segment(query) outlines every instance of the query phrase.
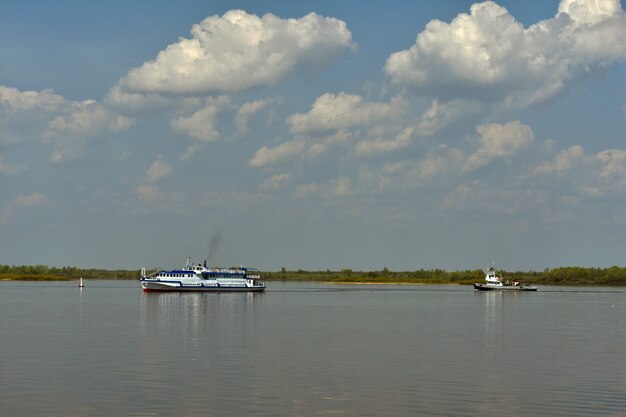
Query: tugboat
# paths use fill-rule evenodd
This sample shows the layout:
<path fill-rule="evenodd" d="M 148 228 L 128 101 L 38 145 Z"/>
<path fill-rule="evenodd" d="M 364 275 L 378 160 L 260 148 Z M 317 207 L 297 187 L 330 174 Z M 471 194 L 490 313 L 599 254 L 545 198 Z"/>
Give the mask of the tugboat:
<path fill-rule="evenodd" d="M 216 292 L 257 292 L 264 291 L 266 287 L 264 282 L 260 281 L 260 275 L 252 273 L 253 269 L 241 267 L 228 269 L 224 268 L 207 268 L 205 260 L 204 265 L 190 263 L 192 259 L 188 258 L 186 264 L 182 269 L 168 270 L 163 270 L 150 275 L 146 275 L 146 268 L 142 268 L 140 282 L 143 291 L 193 291 Z"/>
<path fill-rule="evenodd" d="M 537 291 L 538 289 L 536 286 L 524 285 L 516 281 L 502 283 L 502 277 L 498 276 L 494 265 L 485 270 L 485 283 L 474 283 L 474 289 L 481 291 Z"/>

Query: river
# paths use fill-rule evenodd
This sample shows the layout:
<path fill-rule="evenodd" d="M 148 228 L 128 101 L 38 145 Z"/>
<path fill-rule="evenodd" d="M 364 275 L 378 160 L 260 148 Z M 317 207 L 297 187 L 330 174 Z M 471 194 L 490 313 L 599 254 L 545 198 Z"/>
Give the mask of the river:
<path fill-rule="evenodd" d="M 138 416 L 491 416 L 626 416 L 626 289 L 597 287 L 542 287 L 535 293 L 478 292 L 464 286 L 388 285 L 342 285 L 318 283 L 269 282 L 265 294 L 143 293 L 135 281 L 85 280 L 85 288 L 79 289 L 76 282 L 0 282 L 0 414 L 7 417 Z"/>

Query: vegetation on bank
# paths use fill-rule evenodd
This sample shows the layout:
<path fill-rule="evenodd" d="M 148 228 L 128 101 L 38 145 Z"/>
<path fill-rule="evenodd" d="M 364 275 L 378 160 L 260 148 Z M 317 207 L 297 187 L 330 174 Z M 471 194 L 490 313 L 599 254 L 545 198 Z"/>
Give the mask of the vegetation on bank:
<path fill-rule="evenodd" d="M 339 282 L 370 283 L 405 283 L 470 285 L 476 282 L 484 282 L 484 271 L 479 269 L 450 272 L 442 269 L 407 271 L 397 272 L 386 269 L 366 272 L 347 269 L 339 271 L 288 271 L 284 268 L 279 272 L 264 272 L 262 277 L 266 280 L 304 281 Z M 542 272 L 533 271 L 525 272 L 519 271 L 513 272 L 499 271 L 505 281 L 517 281 L 528 284 L 559 285 L 609 285 L 626 286 L 626 267 L 614 267 L 606 268 L 563 267 L 552 269 L 547 269 Z"/>
<path fill-rule="evenodd" d="M 82 277 L 92 279 L 138 279 L 140 271 L 92 269 L 83 269 L 75 267 L 64 267 L 60 268 L 41 265 L 36 265 L 32 266 L 28 265 L 16 266 L 0 265 L 0 280 L 19 280 L 42 281 L 66 281 L 77 280 Z"/>
<path fill-rule="evenodd" d="M 345 283 L 376 283 L 447 284 L 470 285 L 476 282 L 483 282 L 484 273 L 481 269 L 450 272 L 442 269 L 406 271 L 391 271 L 387 268 L 377 271 L 354 271 L 350 269 L 343 269 L 339 271 L 306 271 L 302 270 L 291 271 L 284 268 L 277 272 L 261 272 L 262 278 L 267 281 L 311 281 Z M 607 285 L 626 286 L 626 267 L 613 266 L 609 268 L 564 267 L 545 270 L 541 272 L 532 271 L 526 272 L 514 272 L 500 271 L 505 280 L 541 285 Z M 28 266 L 16 266 L 0 265 L 0 280 L 31 280 L 35 281 L 78 280 L 81 276 L 85 279 L 139 279 L 139 270 L 121 270 L 83 269 L 72 267 L 55 268 L 42 265 Z"/>

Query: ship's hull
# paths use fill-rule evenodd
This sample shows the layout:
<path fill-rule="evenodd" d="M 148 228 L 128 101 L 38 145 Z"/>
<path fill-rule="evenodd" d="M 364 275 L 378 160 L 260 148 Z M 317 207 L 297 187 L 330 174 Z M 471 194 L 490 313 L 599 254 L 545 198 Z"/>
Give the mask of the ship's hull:
<path fill-rule="evenodd" d="M 173 292 L 261 292 L 265 290 L 265 285 L 253 285 L 221 284 L 217 284 L 213 283 L 209 284 L 202 283 L 194 284 L 187 284 L 179 282 L 165 282 L 141 280 L 141 286 L 144 292 L 161 292 L 166 291 Z"/>
<path fill-rule="evenodd" d="M 505 285 L 499 286 L 489 285 L 478 283 L 474 283 L 474 289 L 481 291 L 537 291 L 537 287 L 533 286 L 511 285 Z"/>

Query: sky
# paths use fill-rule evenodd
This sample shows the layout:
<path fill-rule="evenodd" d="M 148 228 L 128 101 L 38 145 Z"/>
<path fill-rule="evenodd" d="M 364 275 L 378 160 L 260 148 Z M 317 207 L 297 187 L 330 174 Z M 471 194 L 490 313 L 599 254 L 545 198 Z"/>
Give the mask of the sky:
<path fill-rule="evenodd" d="M 104 2 L 3 0 L 0 4 L 0 264 L 119 269 L 181 266 L 187 257 L 219 266 L 243 265 L 260 269 L 357 270 L 478 269 L 495 263 L 505 270 L 537 271 L 563 266 L 603 267 L 626 266 L 626 15 L 619 0 L 547 0 L 470 2 L 462 0 L 384 1 L 111 1 Z"/>

